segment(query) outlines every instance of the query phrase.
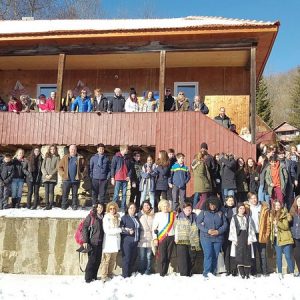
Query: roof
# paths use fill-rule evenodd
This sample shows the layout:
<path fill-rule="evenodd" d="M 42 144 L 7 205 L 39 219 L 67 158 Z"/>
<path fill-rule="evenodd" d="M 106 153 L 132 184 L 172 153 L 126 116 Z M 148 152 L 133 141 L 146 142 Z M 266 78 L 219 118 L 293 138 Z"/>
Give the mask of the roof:
<path fill-rule="evenodd" d="M 28 20 L 24 21 L 20 20 L 15 21 L 0 21 L 0 35 L 9 35 L 31 33 L 69 32 L 84 31 L 132 31 L 149 30 L 166 29 L 209 28 L 244 27 L 266 27 L 279 26 L 279 21 L 267 22 L 252 20 L 236 19 L 219 17 L 197 16 L 187 16 L 189 17 L 165 19 L 110 19 L 76 20 Z"/>
<path fill-rule="evenodd" d="M 291 125 L 285 121 L 286 122 L 283 122 L 274 128 L 274 131 L 277 132 L 292 131 L 299 131 L 299 129 Z"/>

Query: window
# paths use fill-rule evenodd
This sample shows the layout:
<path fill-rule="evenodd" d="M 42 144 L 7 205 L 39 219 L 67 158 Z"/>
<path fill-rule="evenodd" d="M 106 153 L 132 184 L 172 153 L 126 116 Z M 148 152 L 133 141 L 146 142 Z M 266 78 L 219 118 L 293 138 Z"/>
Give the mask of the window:
<path fill-rule="evenodd" d="M 37 99 L 41 93 L 42 94 L 43 94 L 47 97 L 45 98 L 49 98 L 50 97 L 50 93 L 54 91 L 56 92 L 57 90 L 57 85 L 55 84 L 37 84 Z"/>
<path fill-rule="evenodd" d="M 198 82 L 175 82 L 174 85 L 174 96 L 178 96 L 177 95 L 179 91 L 183 91 L 185 94 L 185 95 L 189 100 L 190 106 L 190 110 L 192 110 L 193 104 L 194 96 L 199 94 L 199 91 Z"/>

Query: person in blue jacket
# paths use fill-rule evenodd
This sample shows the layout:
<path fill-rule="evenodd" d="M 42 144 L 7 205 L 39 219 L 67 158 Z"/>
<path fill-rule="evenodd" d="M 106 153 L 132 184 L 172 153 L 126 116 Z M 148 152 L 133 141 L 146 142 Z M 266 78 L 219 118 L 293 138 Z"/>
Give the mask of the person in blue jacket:
<path fill-rule="evenodd" d="M 132 273 L 136 258 L 137 258 L 138 244 L 140 237 L 140 232 L 141 226 L 139 220 L 136 215 L 136 206 L 134 203 L 130 203 L 127 209 L 126 213 L 121 219 L 120 225 L 122 230 L 121 235 L 121 240 L 122 262 L 122 276 L 125 278 L 130 277 Z"/>
<path fill-rule="evenodd" d="M 97 145 L 97 153 L 91 157 L 90 162 L 90 169 L 89 167 L 91 181 L 92 185 L 92 199 L 93 205 L 100 203 L 105 203 L 105 199 L 107 188 L 108 180 L 110 177 L 110 161 L 105 154 L 105 145 L 101 143 Z"/>
<path fill-rule="evenodd" d="M 73 112 L 77 111 L 76 110 L 78 106 L 78 112 L 91 112 L 93 107 L 89 96 L 87 96 L 87 92 L 84 88 L 81 92 L 81 95 L 76 97 L 71 106 L 71 111 Z"/>
<path fill-rule="evenodd" d="M 201 244 L 204 254 L 204 265 L 203 276 L 208 278 L 208 273 L 216 274 L 218 256 L 221 250 L 224 238 L 224 235 L 228 226 L 225 215 L 220 209 L 220 200 L 216 196 L 212 196 L 207 199 L 206 205 L 207 210 L 202 210 L 198 216 L 196 220 L 197 227 L 200 229 L 200 240 Z"/>

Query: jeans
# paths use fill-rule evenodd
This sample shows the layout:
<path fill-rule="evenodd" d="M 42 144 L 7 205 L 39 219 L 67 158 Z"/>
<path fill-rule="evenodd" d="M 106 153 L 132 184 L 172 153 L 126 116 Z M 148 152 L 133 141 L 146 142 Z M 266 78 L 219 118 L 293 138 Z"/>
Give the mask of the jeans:
<path fill-rule="evenodd" d="M 274 248 L 275 246 L 276 256 L 276 261 L 278 272 L 278 273 L 282 273 L 282 255 L 284 254 L 287 262 L 288 268 L 290 273 L 294 273 L 294 263 L 293 263 L 291 254 L 292 250 L 292 244 L 281 246 L 278 245 L 276 240 L 275 239 Z"/>
<path fill-rule="evenodd" d="M 8 208 L 8 202 L 9 196 L 11 192 L 11 184 L 8 184 L 0 186 L 0 209 L 3 209 Z"/>
<path fill-rule="evenodd" d="M 22 192 L 24 183 L 24 179 L 17 178 L 13 178 L 11 187 L 12 191 L 12 198 L 20 198 L 20 200 L 22 196 Z"/>
<path fill-rule="evenodd" d="M 263 201 L 267 202 L 270 206 L 270 197 L 264 190 L 264 186 L 262 185 L 259 186 L 258 195 L 258 199 L 260 202 Z"/>
<path fill-rule="evenodd" d="M 44 182 L 45 192 L 45 199 L 46 205 L 50 205 L 49 204 L 52 206 L 54 202 L 54 191 L 56 183 L 57 182 Z M 49 202 L 50 200 L 50 204 Z"/>
<path fill-rule="evenodd" d="M 204 261 L 203 265 L 204 265 L 203 275 L 205 276 L 209 273 L 215 274 L 217 267 L 217 263 L 219 254 L 221 250 L 222 244 L 222 242 L 218 242 L 212 241 L 208 238 L 202 238 L 201 241 L 201 245 L 203 250 L 204 256 Z"/>
<path fill-rule="evenodd" d="M 144 190 L 141 193 L 141 200 L 140 198 L 141 204 L 145 199 L 146 201 L 146 197 L 148 193 L 149 194 L 150 202 L 152 207 L 154 207 L 155 203 L 155 192 L 152 192 Z"/>
<path fill-rule="evenodd" d="M 126 204 L 126 198 L 127 186 L 128 182 L 126 181 L 122 181 L 116 180 L 115 183 L 115 185 L 113 199 L 114 202 L 118 202 L 119 200 L 119 191 L 122 190 L 122 196 L 121 209 L 125 210 Z"/>
<path fill-rule="evenodd" d="M 142 274 L 150 275 L 151 274 L 152 258 L 153 257 L 152 253 L 152 249 L 150 248 L 143 247 L 139 247 L 139 272 Z"/>
<path fill-rule="evenodd" d="M 80 183 L 80 182 L 63 181 L 63 187 L 62 204 L 62 208 L 66 208 L 68 205 L 68 199 L 71 188 L 72 190 L 72 205 L 73 207 L 78 206 L 78 191 Z"/>

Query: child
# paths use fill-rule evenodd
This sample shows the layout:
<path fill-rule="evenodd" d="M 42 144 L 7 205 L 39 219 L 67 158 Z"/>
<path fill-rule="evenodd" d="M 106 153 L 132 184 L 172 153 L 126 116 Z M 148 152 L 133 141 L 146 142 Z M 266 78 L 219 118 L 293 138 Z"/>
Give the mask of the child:
<path fill-rule="evenodd" d="M 12 158 L 11 154 L 5 154 L 3 159 L 3 163 L 0 166 L 0 210 L 8 208 L 8 200 L 11 190 L 11 185 L 12 179 L 14 175 L 14 166 L 12 163 Z"/>
<path fill-rule="evenodd" d="M 141 199 L 142 203 L 146 198 L 147 194 L 149 194 L 150 202 L 152 207 L 154 207 L 155 201 L 155 180 L 157 173 L 155 172 L 156 166 L 153 162 L 153 158 L 150 156 L 147 157 L 147 162 L 142 168 L 140 185 Z"/>
<path fill-rule="evenodd" d="M 169 179 L 169 187 L 172 188 L 172 194 L 173 210 L 177 210 L 180 204 L 181 207 L 184 202 L 185 202 L 186 198 L 186 184 L 189 182 L 190 178 L 190 173 L 188 168 L 184 164 L 184 158 L 185 158 L 184 154 L 180 153 L 176 154 L 177 161 L 171 168 L 171 175 Z M 180 203 L 179 201 L 179 196 L 180 198 Z"/>

